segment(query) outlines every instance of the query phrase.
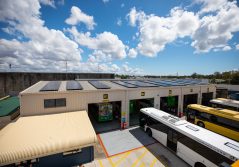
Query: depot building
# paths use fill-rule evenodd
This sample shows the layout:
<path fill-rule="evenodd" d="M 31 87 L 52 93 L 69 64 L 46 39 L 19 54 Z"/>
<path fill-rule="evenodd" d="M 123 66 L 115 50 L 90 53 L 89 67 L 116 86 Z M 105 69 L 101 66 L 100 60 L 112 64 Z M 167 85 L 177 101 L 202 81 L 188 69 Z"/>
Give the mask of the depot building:
<path fill-rule="evenodd" d="M 188 104 L 199 104 L 208 105 L 210 100 L 216 97 L 216 88 L 213 84 L 204 83 L 199 80 L 186 79 L 168 80 L 157 79 L 137 80 L 88 80 L 66 81 L 41 81 L 25 90 L 20 93 L 20 112 L 21 116 L 27 116 L 51 114 L 61 113 L 75 111 L 86 110 L 96 132 L 98 133 L 116 129 L 125 128 L 139 124 L 139 112 L 141 108 L 148 107 L 153 107 L 180 117 L 183 115 Z"/>

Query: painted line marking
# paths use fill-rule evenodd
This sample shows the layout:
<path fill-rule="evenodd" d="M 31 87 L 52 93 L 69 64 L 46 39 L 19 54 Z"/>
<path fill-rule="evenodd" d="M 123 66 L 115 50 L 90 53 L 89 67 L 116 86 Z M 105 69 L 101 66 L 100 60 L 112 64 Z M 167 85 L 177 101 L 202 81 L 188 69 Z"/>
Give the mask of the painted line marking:
<path fill-rule="evenodd" d="M 112 162 L 111 158 L 107 158 L 110 163 L 112 167 L 115 167 L 114 163 Z"/>
<path fill-rule="evenodd" d="M 143 149 L 146 151 L 142 152 L 144 153 L 140 155 L 135 161 L 132 165 L 131 167 L 135 167 L 138 163 L 140 160 L 141 162 L 141 160 L 146 154 L 147 152 L 148 154 L 148 150 L 147 149 Z"/>
<path fill-rule="evenodd" d="M 125 155 L 123 155 L 120 159 L 115 162 L 116 167 L 117 166 L 124 160 L 129 156 L 132 151 L 128 151 L 130 152 L 125 153 Z"/>
<path fill-rule="evenodd" d="M 143 161 L 142 162 L 140 166 L 141 167 L 145 167 L 145 165 Z"/>
<path fill-rule="evenodd" d="M 102 146 L 103 149 L 106 156 L 106 157 L 110 157 L 109 156 L 103 143 L 99 134 L 97 136 L 101 146 Z"/>
<path fill-rule="evenodd" d="M 150 165 L 150 167 L 154 167 L 155 163 L 157 162 L 157 158 L 154 158 L 154 159 Z"/>
<path fill-rule="evenodd" d="M 100 160 L 98 160 L 100 167 L 104 167 L 102 161 Z"/>

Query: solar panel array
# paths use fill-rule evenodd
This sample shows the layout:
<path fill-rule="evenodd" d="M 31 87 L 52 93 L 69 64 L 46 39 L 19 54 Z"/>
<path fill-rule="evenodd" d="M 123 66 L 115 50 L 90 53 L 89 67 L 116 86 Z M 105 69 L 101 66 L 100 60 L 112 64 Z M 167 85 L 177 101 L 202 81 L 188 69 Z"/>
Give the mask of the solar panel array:
<path fill-rule="evenodd" d="M 87 81 L 96 88 L 99 89 L 110 89 L 110 87 L 106 85 L 99 81 Z"/>
<path fill-rule="evenodd" d="M 59 88 L 61 83 L 60 81 L 49 81 L 45 86 L 40 89 L 40 91 L 58 91 Z"/>
<path fill-rule="evenodd" d="M 138 88 L 136 87 L 138 86 L 134 85 L 120 81 L 112 81 L 112 82 L 125 87 L 130 88 Z"/>
<path fill-rule="evenodd" d="M 185 79 L 169 80 L 165 80 L 157 79 L 155 80 L 124 80 L 110 81 L 112 82 L 125 87 L 129 88 L 146 87 L 162 87 L 179 86 L 195 85 L 200 84 L 206 84 L 208 83 L 203 83 L 199 80 L 189 79 Z"/>
<path fill-rule="evenodd" d="M 113 83 L 123 86 L 127 88 L 131 88 L 150 87 L 165 87 L 178 86 L 197 85 L 201 85 L 206 84 L 208 83 L 204 83 L 199 80 L 191 79 L 179 79 L 171 80 L 153 79 L 150 79 L 146 80 L 111 80 L 112 84 Z M 61 84 L 61 81 L 49 81 L 44 87 L 39 90 L 42 91 L 58 91 L 59 88 Z M 66 90 L 83 90 L 83 88 L 80 83 L 81 82 L 75 81 L 67 81 L 66 86 Z M 105 84 L 101 81 L 97 80 L 90 80 L 92 81 L 87 81 L 97 89 L 110 89 L 111 87 Z M 110 82 L 110 81 L 106 81 L 109 82 Z"/>
<path fill-rule="evenodd" d="M 151 83 L 144 82 L 142 81 L 135 80 L 132 80 L 128 81 L 124 81 L 122 82 L 126 83 L 137 86 L 138 87 L 157 87 L 158 85 Z"/>
<path fill-rule="evenodd" d="M 161 81 L 155 80 L 151 81 L 153 80 L 145 80 L 144 82 L 152 83 L 157 85 L 160 86 L 165 87 L 174 86 L 176 85 L 170 84 L 172 83 Z"/>
<path fill-rule="evenodd" d="M 68 90 L 82 90 L 83 89 L 80 83 L 76 81 L 67 81 L 66 88 Z"/>
<path fill-rule="evenodd" d="M 198 80 L 191 80 L 187 79 L 185 80 L 179 79 L 177 80 L 150 80 L 150 82 L 153 82 L 158 83 L 163 85 L 161 86 L 181 86 L 194 85 L 201 84 L 205 84 Z"/>

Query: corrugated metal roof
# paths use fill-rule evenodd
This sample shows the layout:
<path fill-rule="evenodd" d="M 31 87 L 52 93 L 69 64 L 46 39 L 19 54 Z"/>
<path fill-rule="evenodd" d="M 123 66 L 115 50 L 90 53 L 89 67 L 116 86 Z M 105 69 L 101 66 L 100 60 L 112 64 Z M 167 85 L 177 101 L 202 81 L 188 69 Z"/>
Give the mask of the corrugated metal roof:
<path fill-rule="evenodd" d="M 89 119 L 88 115 L 86 111 L 78 111 L 76 112 L 70 112 L 58 114 L 45 115 L 41 116 L 20 117 L 16 122 L 9 124 L 0 131 L 0 165 L 5 165 L 33 159 L 59 153 L 81 148 L 87 146 L 95 144 L 97 140 L 95 132 Z"/>

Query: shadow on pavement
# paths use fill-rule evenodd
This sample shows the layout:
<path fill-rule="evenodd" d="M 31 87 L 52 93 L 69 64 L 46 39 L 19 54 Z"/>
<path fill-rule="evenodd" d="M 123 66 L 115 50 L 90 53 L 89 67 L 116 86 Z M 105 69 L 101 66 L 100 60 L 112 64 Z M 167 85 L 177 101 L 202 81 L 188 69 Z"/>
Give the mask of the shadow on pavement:
<path fill-rule="evenodd" d="M 150 137 L 144 132 L 142 128 L 138 127 L 129 131 L 142 145 L 146 147 L 148 151 L 152 153 L 165 167 L 172 167 L 176 166 L 185 167 L 189 167 L 189 165 L 183 161 L 183 160 L 176 156 L 176 154 L 151 137 Z"/>

